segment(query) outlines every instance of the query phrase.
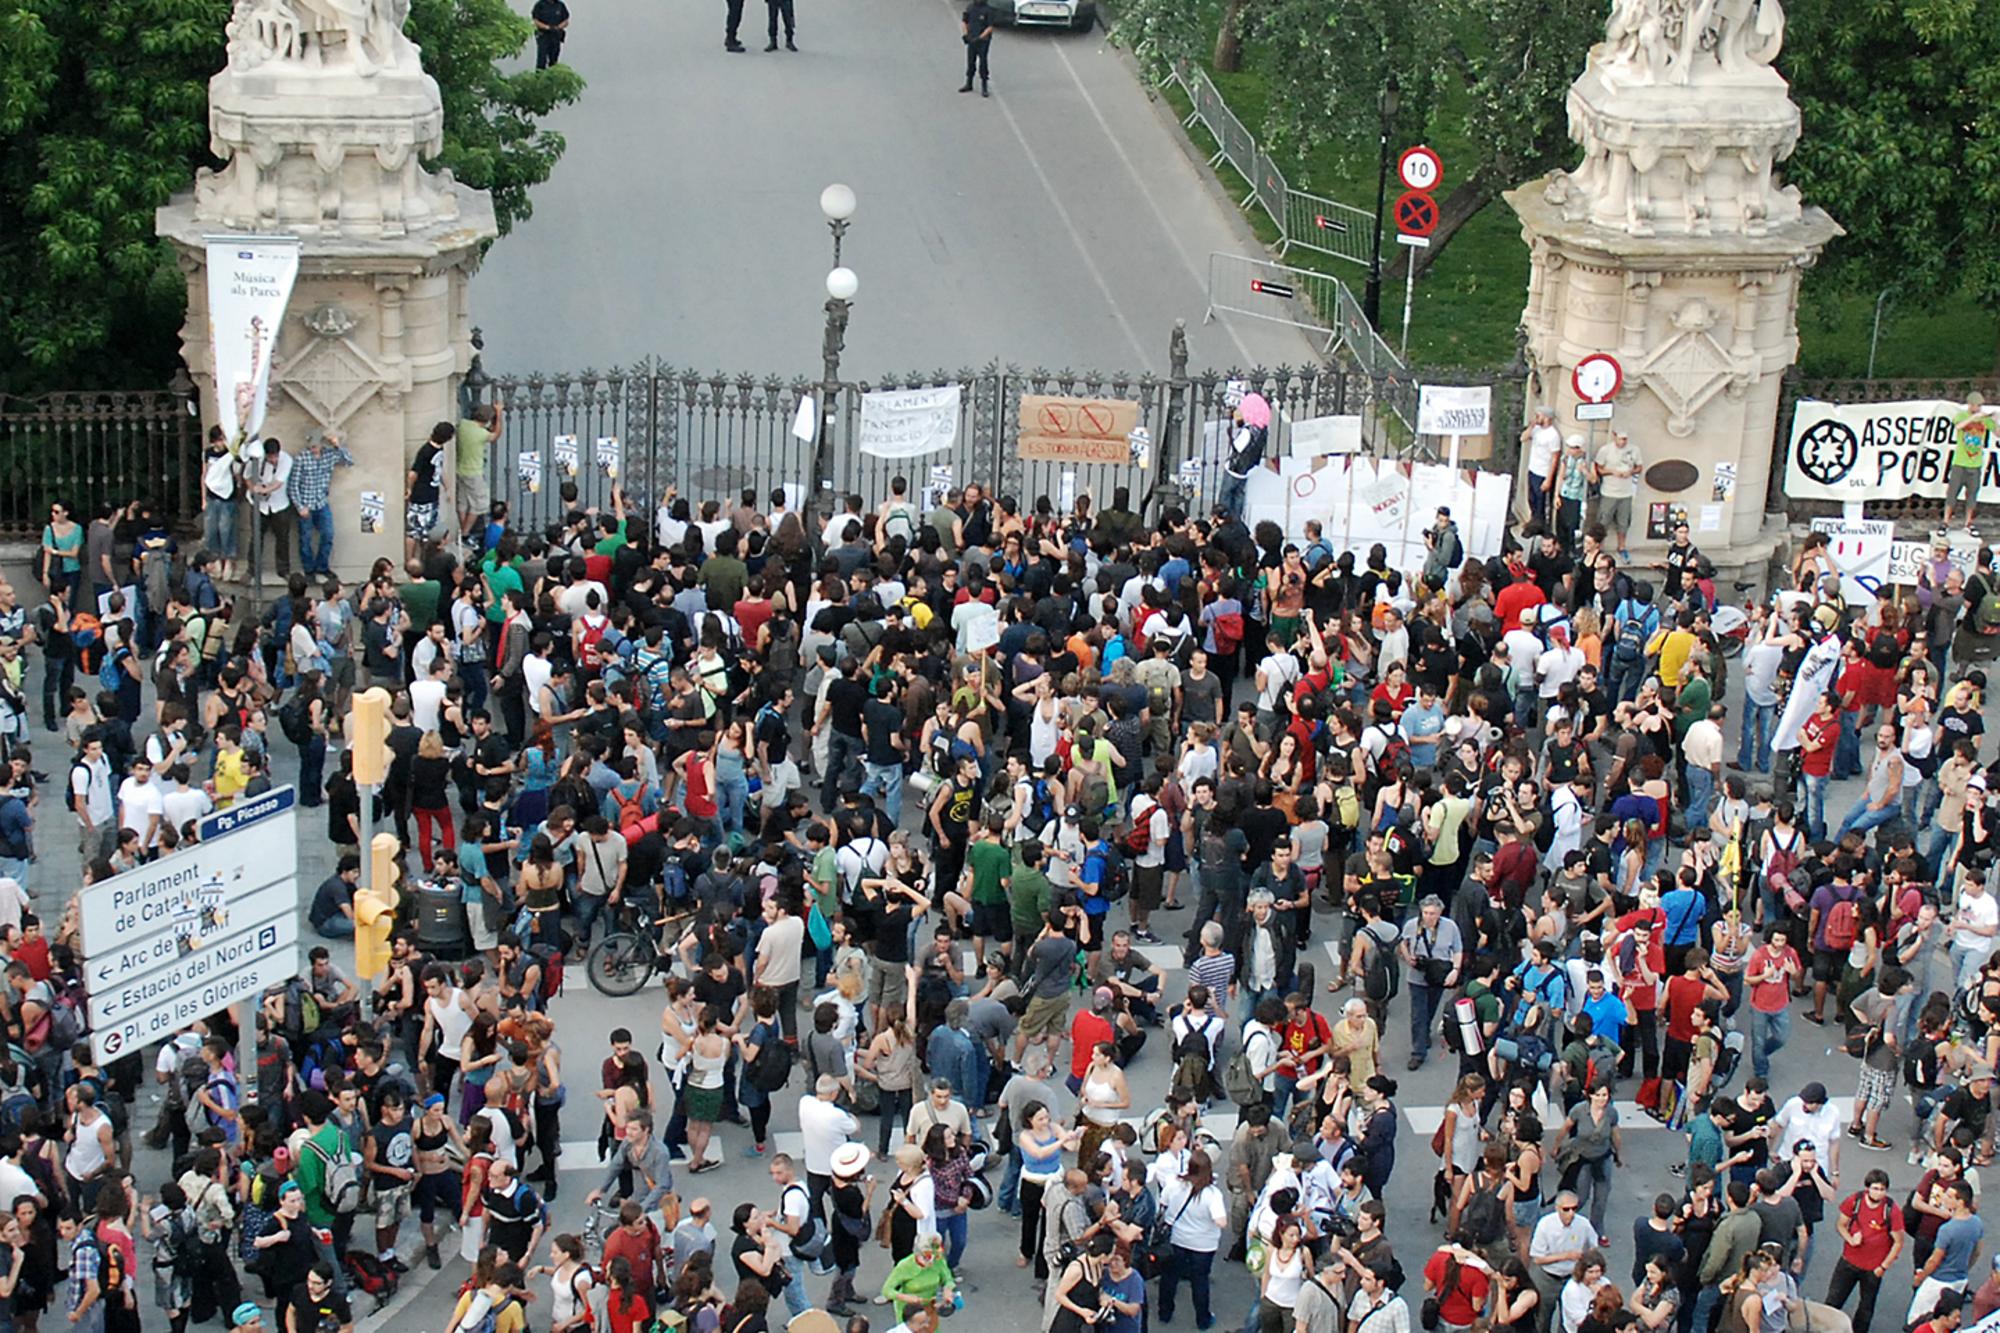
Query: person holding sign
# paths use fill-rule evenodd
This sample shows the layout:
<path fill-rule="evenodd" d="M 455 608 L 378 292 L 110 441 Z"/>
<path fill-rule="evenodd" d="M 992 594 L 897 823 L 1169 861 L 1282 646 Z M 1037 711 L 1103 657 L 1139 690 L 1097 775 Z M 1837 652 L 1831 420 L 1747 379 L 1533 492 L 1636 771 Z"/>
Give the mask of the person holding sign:
<path fill-rule="evenodd" d="M 1942 528 L 1948 530 L 1951 526 L 1956 498 L 1962 493 L 1966 504 L 1965 531 L 1974 532 L 1974 517 L 1980 483 L 1985 467 L 1986 454 L 1992 441 L 1993 421 L 1986 411 L 1981 393 L 1973 392 L 1968 395 L 1965 411 L 1954 418 L 1954 444 L 1948 469 Z"/>

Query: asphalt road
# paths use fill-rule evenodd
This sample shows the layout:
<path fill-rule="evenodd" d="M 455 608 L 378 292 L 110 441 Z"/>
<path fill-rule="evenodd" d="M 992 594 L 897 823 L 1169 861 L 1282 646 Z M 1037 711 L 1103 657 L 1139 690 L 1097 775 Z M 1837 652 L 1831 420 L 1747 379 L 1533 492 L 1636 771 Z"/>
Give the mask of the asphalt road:
<path fill-rule="evenodd" d="M 1293 329 L 1246 319 L 1202 325 L 1209 252 L 1261 254 L 1242 217 L 1213 191 L 1162 107 L 1149 98 L 1126 55 L 1094 34 L 1001 30 L 992 45 L 993 98 L 957 94 L 963 62 L 955 0 L 798 0 L 798 52 L 763 53 L 764 7 L 751 0 L 742 32 L 750 54 L 724 54 L 722 0 L 603 0 L 576 4 L 565 55 L 590 84 L 581 102 L 552 118 L 569 146 L 552 179 L 533 192 L 534 216 L 495 246 L 472 288 L 474 322 L 484 327 L 490 371 L 599 369 L 653 355 L 697 370 L 818 375 L 830 243 L 817 203 L 823 185 L 845 181 L 860 201 L 841 256 L 860 281 L 843 368 L 857 378 L 1008 361 L 1031 367 L 1164 372 L 1173 320 L 1186 319 L 1194 366 L 1304 364 L 1315 350 Z"/>

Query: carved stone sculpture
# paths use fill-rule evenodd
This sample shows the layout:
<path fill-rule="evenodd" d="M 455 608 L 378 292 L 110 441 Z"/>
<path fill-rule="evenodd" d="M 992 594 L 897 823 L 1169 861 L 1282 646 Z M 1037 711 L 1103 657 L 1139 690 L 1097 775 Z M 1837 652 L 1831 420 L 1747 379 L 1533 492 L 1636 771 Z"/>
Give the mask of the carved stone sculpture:
<path fill-rule="evenodd" d="M 374 76 L 380 69 L 415 66 L 419 53 L 401 29 L 409 13 L 407 0 L 238 0 L 228 30 L 230 67 L 244 72 L 274 61 L 318 69 L 350 68 L 364 78 Z"/>

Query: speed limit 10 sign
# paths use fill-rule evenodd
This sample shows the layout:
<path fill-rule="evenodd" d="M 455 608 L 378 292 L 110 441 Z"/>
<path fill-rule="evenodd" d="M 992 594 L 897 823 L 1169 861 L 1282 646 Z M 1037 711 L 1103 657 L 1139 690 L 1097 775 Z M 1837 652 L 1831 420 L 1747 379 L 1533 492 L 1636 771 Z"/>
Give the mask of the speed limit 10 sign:
<path fill-rule="evenodd" d="M 1404 151 L 1398 161 L 1399 180 L 1410 190 L 1427 192 L 1436 189 L 1442 180 L 1442 164 L 1438 154 L 1428 146 L 1418 145 Z"/>

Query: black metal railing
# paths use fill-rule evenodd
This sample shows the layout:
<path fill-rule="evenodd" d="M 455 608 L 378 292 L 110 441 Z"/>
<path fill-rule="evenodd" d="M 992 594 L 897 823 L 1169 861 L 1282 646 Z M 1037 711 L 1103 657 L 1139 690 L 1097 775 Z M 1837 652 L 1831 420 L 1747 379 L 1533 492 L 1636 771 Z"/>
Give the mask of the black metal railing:
<path fill-rule="evenodd" d="M 138 495 L 150 498 L 171 521 L 191 522 L 198 508 L 200 420 L 190 409 L 192 398 L 184 377 L 177 376 L 175 385 L 165 390 L 60 392 L 29 398 L 0 395 L 0 504 L 0 537 L 36 537 L 46 522 L 50 503 L 61 499 L 82 516 L 104 502 L 122 503 Z"/>

